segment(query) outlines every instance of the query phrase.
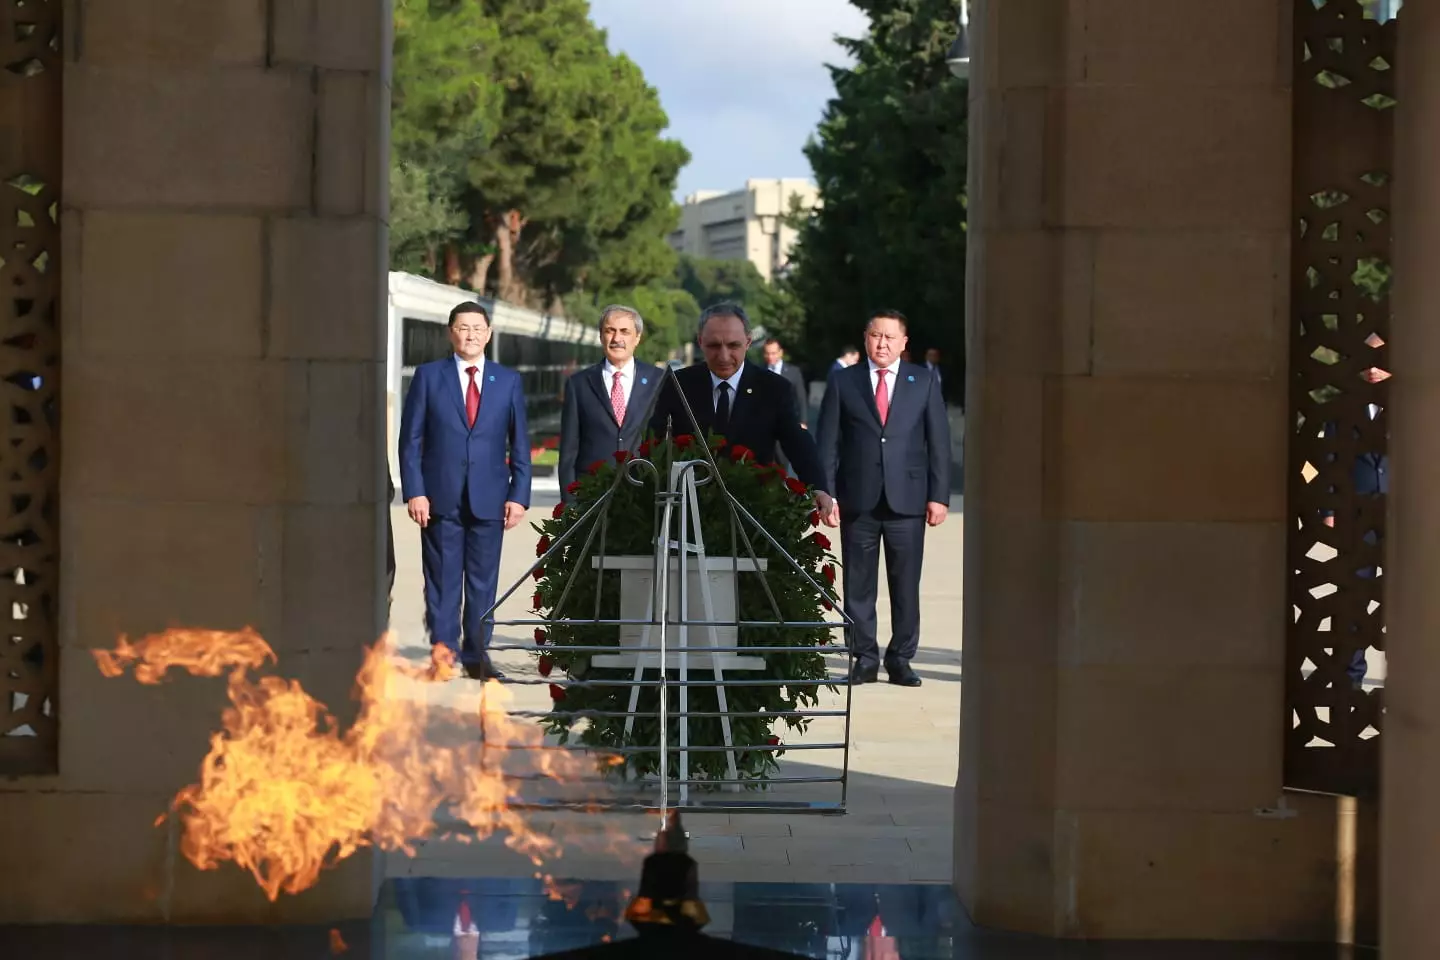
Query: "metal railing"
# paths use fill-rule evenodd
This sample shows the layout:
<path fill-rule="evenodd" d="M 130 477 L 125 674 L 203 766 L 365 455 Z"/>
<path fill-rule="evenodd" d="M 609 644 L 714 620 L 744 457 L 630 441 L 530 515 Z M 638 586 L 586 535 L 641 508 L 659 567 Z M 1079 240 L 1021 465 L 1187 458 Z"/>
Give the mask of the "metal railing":
<path fill-rule="evenodd" d="M 484 621 L 497 627 L 562 628 L 609 628 L 616 641 L 544 647 L 537 643 L 491 642 L 489 651 L 559 652 L 617 659 L 637 658 L 628 676 L 576 677 L 507 678 L 506 686 L 556 686 L 564 690 L 625 687 L 632 691 L 627 710 L 505 709 L 513 720 L 626 720 L 624 742 L 613 745 L 565 742 L 522 745 L 495 744 L 485 732 L 487 747 L 520 752 L 542 750 L 588 751 L 597 754 L 596 795 L 583 799 L 516 797 L 511 806 L 534 809 L 612 809 L 666 811 L 841 814 L 846 809 L 851 711 L 849 620 L 831 586 L 795 558 L 732 493 L 672 368 L 666 368 L 644 414 L 647 424 L 663 391 L 673 388 L 697 437 L 696 458 L 673 462 L 667 478 L 652 459 L 630 458 L 618 466 L 611 484 L 484 613 Z M 645 616 L 603 616 L 607 586 L 615 587 L 616 558 L 607 552 L 610 510 L 626 485 L 641 486 L 655 484 L 650 588 Z M 735 743 L 730 720 L 764 718 L 786 720 L 841 719 L 844 733 L 837 742 Z M 547 616 L 498 620 L 495 612 L 532 577 L 579 543 L 560 594 Z M 727 690 L 796 686 L 844 690 L 843 708 L 789 709 L 778 712 L 729 708 Z M 840 754 L 836 775 L 785 775 L 783 766 L 772 775 L 749 777 L 737 775 L 737 755 L 791 752 Z M 796 574 L 839 619 L 786 621 L 770 580 L 775 564 Z M 727 556 L 709 558 L 700 537 L 699 491 L 712 485 L 728 510 L 730 542 Z M 824 677 L 773 676 L 769 657 L 809 653 L 824 658 Z M 827 636 L 796 644 L 744 642 L 741 637 L 760 630 L 825 630 Z M 565 616 L 572 595 L 588 568 L 596 574 L 591 616 Z M 733 618 L 716 618 L 708 574 L 727 569 L 730 575 L 721 588 L 733 590 Z M 770 618 L 742 617 L 742 576 L 757 578 Z M 723 658 L 765 658 L 768 676 L 762 679 L 726 677 Z M 691 755 L 727 753 L 726 777 L 694 777 L 688 767 Z M 797 784 L 834 784 L 833 798 L 784 800 L 775 796 L 776 788 Z M 725 735 L 723 744 L 689 744 L 691 720 L 719 720 Z M 616 771 L 630 771 L 629 757 L 659 755 L 655 780 L 617 780 Z M 691 690 L 714 690 L 716 709 L 691 710 Z M 705 616 L 692 616 L 691 575 L 698 570 Z M 655 742 L 644 742 L 632 732 L 640 719 L 659 722 Z M 544 783 L 546 774 L 510 771 L 505 776 L 532 784 Z M 655 710 L 639 708 L 639 692 L 658 689 Z M 640 628 L 641 646 L 624 646 L 621 632 Z M 671 576 L 677 577 L 678 608 L 673 610 Z M 762 788 L 760 795 L 737 796 L 737 788 Z M 604 757 L 613 758 L 610 774 L 598 773 Z M 734 643 L 717 643 L 720 629 L 735 637 Z M 834 674 L 833 660 L 844 658 L 845 673 Z M 696 631 L 709 634 L 710 643 L 693 642 Z M 844 631 L 846 643 L 834 644 L 834 631 Z M 679 743 L 671 743 L 671 720 L 678 729 Z M 666 437 L 676 436 L 672 423 L 666 423 Z M 691 667 L 692 655 L 708 666 Z M 638 568 L 632 553 L 626 567 Z"/>

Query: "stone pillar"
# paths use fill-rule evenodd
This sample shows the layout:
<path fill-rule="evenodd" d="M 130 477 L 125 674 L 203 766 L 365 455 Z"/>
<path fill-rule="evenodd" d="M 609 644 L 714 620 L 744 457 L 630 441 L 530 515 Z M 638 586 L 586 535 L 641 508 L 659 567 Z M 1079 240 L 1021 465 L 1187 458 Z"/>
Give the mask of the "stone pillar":
<path fill-rule="evenodd" d="M 89 651 L 172 625 L 259 630 L 279 654 L 279 672 L 296 678 L 343 717 L 361 650 L 383 630 L 383 364 L 390 11 L 387 0 L 137 0 L 66 5 L 64 84 L 60 762 L 59 776 L 0 784 L 0 922 L 266 922 L 366 917 L 374 900 L 376 857 L 353 856 L 308 893 L 270 905 L 248 877 L 232 866 L 201 874 L 178 854 L 174 827 L 151 826 L 177 789 L 194 780 L 225 702 L 223 681 L 180 677 L 159 688 L 100 677 Z"/>
<path fill-rule="evenodd" d="M 1290 185 L 1290 0 L 1222 0 L 1203 9 L 1180 0 L 979 1 L 974 7 L 976 52 L 972 85 L 963 718 L 956 832 L 956 887 L 977 923 L 1064 937 L 1330 939 L 1336 935 L 1336 803 L 1320 797 L 1282 799 Z"/>
<path fill-rule="evenodd" d="M 1440 63 L 1433 54 L 1440 41 L 1440 6 L 1412 1 L 1402 8 L 1399 26 L 1394 202 L 1395 285 L 1391 356 L 1394 368 L 1391 434 L 1392 478 L 1388 520 L 1386 721 L 1382 738 L 1381 945 L 1387 960 L 1427 960 L 1440 954 L 1440 929 L 1435 920 L 1434 892 L 1440 888 L 1440 836 L 1433 821 L 1440 804 L 1440 702 L 1435 695 L 1440 672 L 1440 597 L 1435 587 L 1440 571 L 1440 431 L 1440 330 L 1434 321 L 1440 309 L 1440 280 L 1435 269 L 1440 253 L 1440 186 L 1434 174 L 1440 161 Z"/>

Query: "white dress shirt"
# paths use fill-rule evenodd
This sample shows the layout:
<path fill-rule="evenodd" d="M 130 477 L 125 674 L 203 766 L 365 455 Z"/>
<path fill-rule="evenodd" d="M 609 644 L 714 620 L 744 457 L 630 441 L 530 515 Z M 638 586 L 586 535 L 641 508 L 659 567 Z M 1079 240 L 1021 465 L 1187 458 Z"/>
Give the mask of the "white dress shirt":
<path fill-rule="evenodd" d="M 454 357 L 460 382 L 461 393 L 462 399 L 468 395 L 470 377 L 467 371 L 469 367 L 473 366 L 477 368 L 475 379 L 477 390 L 483 399 L 485 359 L 483 355 L 473 361 L 466 361 L 457 354 Z"/>
<path fill-rule="evenodd" d="M 720 391 L 719 387 L 722 382 L 729 384 L 730 402 L 730 412 L 732 417 L 736 408 L 736 403 L 738 396 L 738 386 L 744 371 L 744 363 L 742 362 L 733 375 L 723 381 L 710 370 L 710 375 L 712 383 L 712 410 L 718 409 Z"/>
<path fill-rule="evenodd" d="M 620 372 L 620 383 L 627 411 L 630 403 L 635 377 L 635 363 L 632 357 L 623 368 L 615 368 L 608 359 L 604 363 L 602 369 L 602 382 L 603 392 L 607 400 L 611 395 L 615 373 Z"/>
<path fill-rule="evenodd" d="M 895 395 L 899 360 L 894 360 L 887 366 L 882 368 L 867 358 L 870 374 L 870 381 L 872 389 L 872 394 L 877 391 L 879 379 L 876 370 L 883 369 L 889 372 L 886 379 L 888 395 L 892 405 Z"/>
<path fill-rule="evenodd" d="M 768 367 L 770 371 L 776 374 L 783 374 L 784 364 L 783 359 Z"/>

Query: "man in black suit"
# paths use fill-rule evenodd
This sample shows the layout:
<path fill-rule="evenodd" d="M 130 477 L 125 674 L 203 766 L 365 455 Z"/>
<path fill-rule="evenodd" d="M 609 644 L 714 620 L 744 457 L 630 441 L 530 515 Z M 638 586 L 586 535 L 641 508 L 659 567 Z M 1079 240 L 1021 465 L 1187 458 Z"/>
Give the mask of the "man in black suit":
<path fill-rule="evenodd" d="M 570 499 L 569 487 L 593 462 L 611 459 L 617 451 L 635 452 L 644 431 L 645 413 L 663 377 L 660 368 L 634 360 L 634 353 L 644 333 L 643 319 L 636 309 L 616 304 L 605 308 L 600 319 L 600 338 L 607 359 L 573 374 L 566 383 L 562 413 L 558 472 L 564 498 Z"/>
<path fill-rule="evenodd" d="M 833 484 L 841 536 L 845 608 L 853 625 L 853 683 L 875 682 L 880 666 L 876 612 L 879 554 L 883 542 L 891 606 L 892 636 L 883 660 L 891 682 L 903 686 L 921 686 L 910 664 L 918 648 L 920 620 L 920 584 L 925 527 L 940 525 L 947 516 L 950 491 L 950 443 L 948 419 L 938 379 L 928 368 L 898 360 L 907 343 L 905 318 L 897 311 L 881 311 L 872 316 L 864 333 L 868 361 L 831 373 L 822 403 L 818 426 L 820 455 L 827 479 Z"/>
<path fill-rule="evenodd" d="M 765 341 L 761 352 L 767 369 L 783 377 L 790 383 L 795 394 L 795 402 L 801 426 L 808 429 L 809 405 L 805 382 L 801 371 L 795 364 L 784 361 L 784 348 L 778 339 L 770 338 Z"/>
<path fill-rule="evenodd" d="M 699 318 L 697 339 L 706 359 L 705 367 L 695 366 L 675 371 L 676 379 L 697 421 L 694 426 L 668 378 L 659 398 L 650 426 L 657 436 L 664 436 L 668 425 L 674 435 L 714 431 L 730 443 L 750 448 L 759 463 L 775 463 L 777 450 L 786 453 L 797 479 L 815 489 L 817 506 L 825 517 L 833 513 L 833 505 L 813 440 L 801 424 L 792 387 L 783 377 L 744 361 L 752 342 L 749 319 L 741 305 L 722 302 L 706 309 Z"/>

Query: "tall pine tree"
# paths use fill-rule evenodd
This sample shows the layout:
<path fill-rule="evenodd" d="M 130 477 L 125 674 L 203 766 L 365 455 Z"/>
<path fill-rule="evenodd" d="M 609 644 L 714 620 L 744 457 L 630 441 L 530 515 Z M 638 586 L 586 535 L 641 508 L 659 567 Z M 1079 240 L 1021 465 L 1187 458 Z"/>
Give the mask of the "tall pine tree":
<path fill-rule="evenodd" d="M 947 394 L 956 402 L 963 396 L 966 217 L 967 83 L 952 76 L 944 59 L 956 34 L 960 0 L 850 0 L 872 21 L 867 37 L 839 41 L 854 57 L 853 67 L 831 67 L 836 93 L 806 150 L 824 203 L 803 220 L 789 284 L 804 306 L 809 361 L 823 368 L 845 343 L 857 343 L 867 310 L 896 308 L 907 314 L 912 353 L 938 346 L 945 360 Z"/>

